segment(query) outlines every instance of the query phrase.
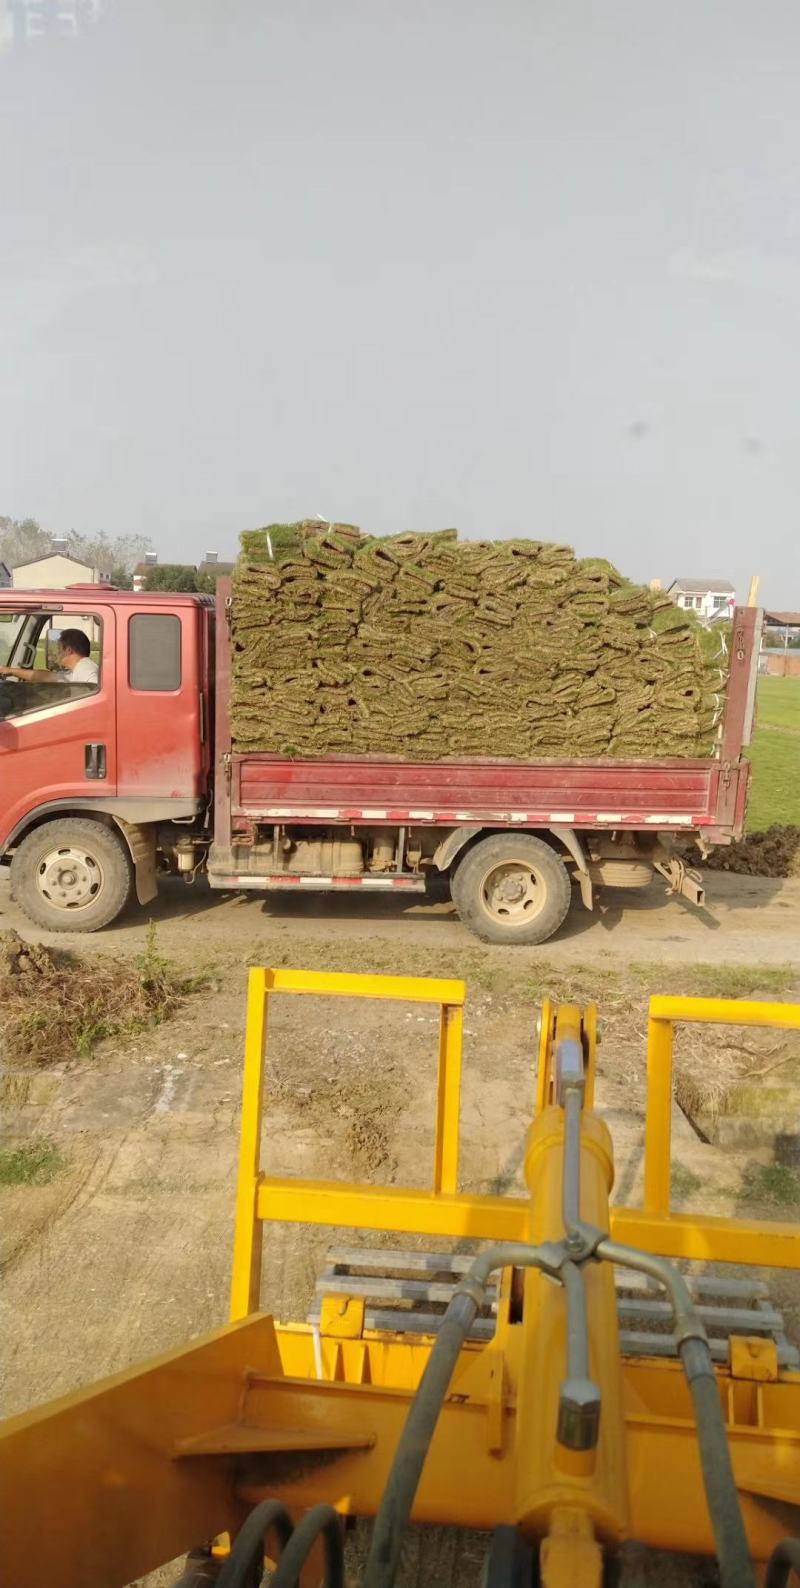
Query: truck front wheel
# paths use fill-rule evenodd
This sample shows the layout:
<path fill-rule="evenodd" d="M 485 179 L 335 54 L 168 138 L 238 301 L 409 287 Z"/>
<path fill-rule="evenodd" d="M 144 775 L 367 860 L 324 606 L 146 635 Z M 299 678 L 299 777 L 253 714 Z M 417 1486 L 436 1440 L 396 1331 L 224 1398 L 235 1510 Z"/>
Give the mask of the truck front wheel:
<path fill-rule="evenodd" d="M 478 937 L 489 943 L 530 945 L 542 943 L 552 936 L 563 922 L 570 906 L 571 884 L 566 868 L 558 854 L 546 842 L 529 834 L 508 833 L 483 839 L 468 850 L 456 869 L 451 886 L 452 897 L 461 920 Z"/>
<path fill-rule="evenodd" d="M 116 918 L 130 898 L 134 872 L 125 842 L 117 830 L 90 819 L 67 818 L 47 822 L 30 833 L 18 846 L 11 863 L 11 889 L 14 900 L 31 920 L 48 931 L 92 932 L 107 925 Z"/>

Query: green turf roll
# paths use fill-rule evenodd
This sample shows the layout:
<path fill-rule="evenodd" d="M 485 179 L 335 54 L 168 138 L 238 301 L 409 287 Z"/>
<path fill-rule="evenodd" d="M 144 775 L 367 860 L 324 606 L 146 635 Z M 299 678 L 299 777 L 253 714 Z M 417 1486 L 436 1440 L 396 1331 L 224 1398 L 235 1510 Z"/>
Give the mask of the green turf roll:
<path fill-rule="evenodd" d="M 603 558 L 576 559 L 569 546 L 537 540 L 459 541 L 455 531 L 368 537 L 352 525 L 323 523 L 318 518 L 246 532 L 234 574 L 232 726 L 234 748 L 316 759 L 332 754 L 387 755 L 412 760 L 573 757 L 653 758 L 711 756 L 718 739 L 728 665 L 724 635 L 677 607 L 662 593 L 634 585 Z"/>

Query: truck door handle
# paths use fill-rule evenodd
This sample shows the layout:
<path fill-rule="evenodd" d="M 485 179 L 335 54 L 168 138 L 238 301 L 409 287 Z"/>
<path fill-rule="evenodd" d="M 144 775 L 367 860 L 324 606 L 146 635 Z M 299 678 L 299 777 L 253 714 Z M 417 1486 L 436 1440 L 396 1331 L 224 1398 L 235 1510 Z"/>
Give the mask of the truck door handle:
<path fill-rule="evenodd" d="M 85 747 L 85 776 L 89 779 L 105 779 L 107 775 L 106 745 L 99 743 L 87 743 Z"/>

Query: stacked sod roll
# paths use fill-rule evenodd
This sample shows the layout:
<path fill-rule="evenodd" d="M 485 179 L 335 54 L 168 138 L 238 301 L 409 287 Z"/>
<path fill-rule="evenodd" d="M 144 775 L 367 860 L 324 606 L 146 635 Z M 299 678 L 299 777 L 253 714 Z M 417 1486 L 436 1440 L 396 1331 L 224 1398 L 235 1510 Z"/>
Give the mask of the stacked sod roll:
<path fill-rule="evenodd" d="M 531 540 L 459 541 L 456 531 L 371 538 L 350 525 L 309 521 L 245 533 L 234 574 L 232 721 L 233 748 L 295 757 L 378 756 L 415 760 L 708 757 L 718 740 L 727 671 L 725 639 L 720 628 L 707 628 L 663 593 L 629 583 L 603 558 L 577 559 L 569 546 Z"/>

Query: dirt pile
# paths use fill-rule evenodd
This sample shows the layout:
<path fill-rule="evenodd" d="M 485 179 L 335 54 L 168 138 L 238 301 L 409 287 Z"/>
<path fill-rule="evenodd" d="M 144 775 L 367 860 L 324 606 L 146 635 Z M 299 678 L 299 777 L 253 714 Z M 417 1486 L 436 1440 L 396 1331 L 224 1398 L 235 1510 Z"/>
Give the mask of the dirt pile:
<path fill-rule="evenodd" d="M 552 756 L 681 757 L 707 755 L 713 750 L 727 672 L 724 639 L 658 592 L 630 584 L 604 559 L 577 559 L 568 546 L 525 540 L 459 543 L 456 531 L 371 539 L 349 525 L 308 523 L 245 533 L 234 582 L 232 723 L 235 748 L 309 757 L 337 754 L 389 754 L 416 760 L 494 757 L 535 760 Z M 277 532 L 294 529 L 293 544 Z"/>
<path fill-rule="evenodd" d="M 54 956 L 43 945 L 25 942 L 15 930 L 0 932 L 0 986 L 10 977 L 26 977 L 47 976 L 53 971 L 55 964 Z"/>
<path fill-rule="evenodd" d="M 775 824 L 763 831 L 750 834 L 728 846 L 715 847 L 703 864 L 710 869 L 742 874 L 775 877 L 800 877 L 800 826 Z"/>
<path fill-rule="evenodd" d="M 132 961 L 98 954 L 90 963 L 74 955 L 25 942 L 14 930 L 0 932 L 0 1058 L 13 1063 L 49 1064 L 89 1054 L 106 1037 L 139 1031 L 159 1023 L 173 1013 L 184 996 L 200 986 L 200 979 L 181 977 L 158 952 L 152 933 L 143 953 Z"/>

